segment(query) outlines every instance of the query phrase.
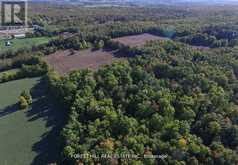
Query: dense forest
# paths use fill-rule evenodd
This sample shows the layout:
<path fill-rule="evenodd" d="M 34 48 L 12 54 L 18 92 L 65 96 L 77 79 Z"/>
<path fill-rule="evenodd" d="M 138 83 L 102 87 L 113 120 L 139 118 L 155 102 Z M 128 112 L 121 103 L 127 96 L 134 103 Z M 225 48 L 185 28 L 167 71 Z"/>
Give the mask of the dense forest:
<path fill-rule="evenodd" d="M 124 158 L 110 159 L 83 158 L 78 160 L 87 164 L 94 162 L 99 162 L 103 164 L 111 164 L 115 162 L 123 164 L 236 164 L 237 160 L 238 131 L 237 122 L 237 70 L 238 62 L 236 57 L 229 54 L 211 54 L 187 48 L 182 44 L 164 41 L 157 41 L 146 44 L 134 58 L 130 58 L 128 62 L 118 63 L 105 67 L 94 73 L 88 70 L 76 71 L 65 77 L 60 77 L 51 72 L 48 77 L 51 90 L 69 112 L 68 123 L 63 130 L 62 135 L 65 142 L 63 153 L 65 159 L 73 164 L 75 163 L 74 154 L 101 154 L 105 153 L 112 154 L 158 155 L 165 154 L 169 156 L 164 160 L 158 159 L 128 159 Z"/>
<path fill-rule="evenodd" d="M 119 34 L 113 34 L 123 31 L 127 28 L 127 33 L 132 33 L 132 31 L 139 33 L 142 31 L 149 31 L 161 36 L 172 38 L 192 45 L 214 47 L 225 47 L 227 46 L 232 47 L 237 45 L 237 5 L 232 6 L 228 5 L 223 7 L 217 6 L 213 6 L 212 9 L 208 6 L 164 6 L 162 5 L 154 8 L 132 7 L 114 7 L 110 8 L 106 7 L 84 8 L 76 5 L 73 9 L 70 5 L 63 6 L 59 5 L 50 5 L 38 4 L 32 6 L 30 9 L 30 14 L 32 17 L 30 24 L 38 24 L 45 27 L 48 33 L 52 34 L 64 31 L 79 31 L 87 33 L 106 35 L 109 31 L 113 32 L 111 36 L 115 37 Z M 62 10 L 66 12 L 59 12 Z M 131 27 L 132 24 L 136 25 Z"/>
<path fill-rule="evenodd" d="M 139 7 L 86 8 L 75 6 L 47 5 L 43 4 L 34 4 L 30 9 L 31 25 L 36 24 L 43 27 L 28 37 L 45 36 L 50 36 L 54 38 L 47 43 L 14 52 L 8 51 L 0 56 L 0 71 L 18 68 L 18 72 L 5 74 L 0 78 L 0 83 L 22 78 L 42 76 L 47 80 L 49 95 L 57 100 L 58 104 L 62 106 L 67 115 L 66 124 L 61 132 L 60 138 L 62 146 L 61 159 L 56 163 L 73 165 L 99 163 L 103 165 L 119 164 L 126 165 L 182 165 L 186 164 L 197 165 L 201 164 L 218 165 L 235 165 L 238 161 L 238 61 L 237 53 L 238 39 L 237 7 L 214 7 L 212 11 L 207 7 L 192 6 L 188 8 L 174 7 L 143 8 Z M 118 62 L 102 67 L 96 71 L 87 69 L 77 70 L 63 76 L 55 72 L 42 58 L 60 50 L 80 51 L 84 49 L 90 49 L 97 50 L 101 49 L 113 51 L 128 60 Z M 114 38 L 133 35 L 147 33 L 170 39 L 166 40 L 148 42 L 142 47 L 131 47 L 111 40 Z M 210 48 L 207 50 L 200 50 L 192 46 L 200 46 Z M 102 155 L 109 154 L 102 158 L 87 155 Z M 155 158 L 154 155 L 164 155 L 164 158 Z M 117 157 L 109 157 L 113 155 L 120 155 Z M 79 157 L 75 157 L 78 153 Z"/>

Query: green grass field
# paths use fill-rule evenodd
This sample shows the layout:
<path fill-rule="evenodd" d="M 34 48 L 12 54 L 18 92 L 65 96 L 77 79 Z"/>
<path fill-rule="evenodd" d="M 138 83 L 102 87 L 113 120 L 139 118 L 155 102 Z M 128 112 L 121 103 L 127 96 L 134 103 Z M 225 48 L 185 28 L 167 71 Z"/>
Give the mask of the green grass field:
<path fill-rule="evenodd" d="M 17 50 L 21 48 L 30 48 L 35 45 L 38 45 L 46 43 L 50 41 L 52 39 L 48 37 L 39 37 L 35 38 L 30 38 L 18 39 L 14 39 L 10 40 L 12 43 L 12 45 L 8 47 L 4 45 L 6 40 L 0 40 L 0 54 L 7 51 L 8 50 L 16 51 Z"/>
<path fill-rule="evenodd" d="M 58 127 L 61 121 L 58 109 L 53 105 L 45 95 L 46 89 L 44 84 L 40 78 L 32 78 L 30 79 L 24 79 L 0 84 L 0 145 L 0 165 L 11 165 L 15 164 L 20 165 L 41 165 L 46 164 L 50 162 L 54 162 L 57 158 L 59 149 L 58 150 L 57 139 L 60 130 Z M 17 103 L 20 93 L 24 90 L 31 90 L 33 101 L 32 107 L 27 110 L 19 110 Z"/>

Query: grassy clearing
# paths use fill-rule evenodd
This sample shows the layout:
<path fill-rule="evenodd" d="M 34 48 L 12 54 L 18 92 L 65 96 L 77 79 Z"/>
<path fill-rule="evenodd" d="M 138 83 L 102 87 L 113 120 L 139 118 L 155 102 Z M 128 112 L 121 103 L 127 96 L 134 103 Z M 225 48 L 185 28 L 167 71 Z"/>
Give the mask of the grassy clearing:
<path fill-rule="evenodd" d="M 0 84 L 0 140 L 1 138 L 0 147 L 0 165 L 10 165 L 14 164 L 21 165 L 28 165 L 32 164 L 35 165 L 46 164 L 55 160 L 57 156 L 58 147 L 57 144 L 56 135 L 60 131 L 55 127 L 59 121 L 57 117 L 57 108 L 54 107 L 45 96 L 45 87 L 40 78 L 33 78 L 27 79 L 18 80 Z M 27 110 L 19 110 L 17 103 L 20 93 L 24 90 L 29 90 L 32 88 L 33 103 L 32 107 Z"/>
<path fill-rule="evenodd" d="M 39 37 L 35 38 L 30 38 L 18 39 L 14 39 L 10 40 L 12 43 L 12 45 L 8 47 L 4 45 L 6 40 L 0 40 L 0 53 L 3 53 L 9 50 L 15 51 L 21 48 L 30 48 L 35 45 L 38 45 L 46 43 L 50 41 L 52 39 L 48 37 Z"/>

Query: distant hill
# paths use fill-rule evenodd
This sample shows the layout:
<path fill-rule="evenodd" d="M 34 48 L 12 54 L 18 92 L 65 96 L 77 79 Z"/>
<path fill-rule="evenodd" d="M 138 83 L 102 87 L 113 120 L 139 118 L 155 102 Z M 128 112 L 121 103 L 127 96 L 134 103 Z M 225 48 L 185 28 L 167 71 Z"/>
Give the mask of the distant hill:
<path fill-rule="evenodd" d="M 34 2 L 41 1 L 50 2 L 69 3 L 82 4 L 89 5 L 106 4 L 110 5 L 128 4 L 149 5 L 158 4 L 156 5 L 163 4 L 170 5 L 174 5 L 193 4 L 234 4 L 234 3 L 238 4 L 238 0 L 208 0 L 210 1 L 204 0 L 32 0 Z"/>

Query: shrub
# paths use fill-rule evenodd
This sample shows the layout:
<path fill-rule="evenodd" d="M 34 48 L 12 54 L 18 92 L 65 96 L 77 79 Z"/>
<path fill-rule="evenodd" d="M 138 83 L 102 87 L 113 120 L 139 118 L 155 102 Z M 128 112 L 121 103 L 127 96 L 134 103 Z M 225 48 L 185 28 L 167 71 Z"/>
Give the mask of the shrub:
<path fill-rule="evenodd" d="M 104 47 L 104 42 L 105 41 L 101 40 L 97 43 L 97 48 L 100 49 Z"/>
<path fill-rule="evenodd" d="M 28 106 L 32 104 L 32 98 L 30 94 L 28 92 L 24 91 L 23 91 L 20 96 L 19 99 L 20 109 L 27 109 L 25 108 L 30 107 Z"/>
<path fill-rule="evenodd" d="M 27 100 L 22 96 L 21 95 L 19 99 L 20 109 L 25 109 L 29 106 Z"/>
<path fill-rule="evenodd" d="M 29 105 L 32 104 L 32 98 L 30 94 L 28 92 L 24 91 L 21 93 L 22 98 L 23 97 L 24 97 Z"/>

